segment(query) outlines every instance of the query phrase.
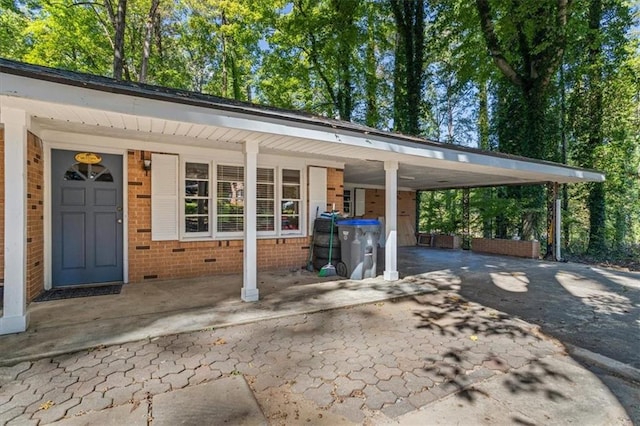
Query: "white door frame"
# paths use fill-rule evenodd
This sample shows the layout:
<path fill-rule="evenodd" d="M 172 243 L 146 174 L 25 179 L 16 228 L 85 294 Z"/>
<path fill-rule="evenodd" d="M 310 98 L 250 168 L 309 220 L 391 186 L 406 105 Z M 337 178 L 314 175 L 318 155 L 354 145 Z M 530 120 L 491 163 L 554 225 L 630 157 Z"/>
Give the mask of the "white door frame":
<path fill-rule="evenodd" d="M 123 217 L 122 259 L 123 265 L 123 282 L 128 283 L 128 179 L 128 149 L 117 149 L 106 147 L 90 145 L 82 145 L 75 143 L 64 143 L 52 141 L 50 142 L 42 140 L 43 144 L 44 164 L 44 186 L 43 190 L 44 208 L 44 288 L 48 290 L 52 288 L 52 233 L 51 172 L 51 150 L 58 149 L 85 152 L 96 152 L 108 154 L 122 155 L 122 177 Z"/>

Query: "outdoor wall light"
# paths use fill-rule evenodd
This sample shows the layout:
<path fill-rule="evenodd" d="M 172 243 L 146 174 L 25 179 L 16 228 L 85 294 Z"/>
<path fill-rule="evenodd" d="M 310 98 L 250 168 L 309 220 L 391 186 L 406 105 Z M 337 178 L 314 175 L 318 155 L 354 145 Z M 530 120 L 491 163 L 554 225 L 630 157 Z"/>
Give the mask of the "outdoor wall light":
<path fill-rule="evenodd" d="M 147 172 L 151 170 L 151 162 L 150 153 L 147 151 L 143 151 L 142 155 L 143 157 L 143 169 L 145 170 L 145 174 L 146 176 Z"/>

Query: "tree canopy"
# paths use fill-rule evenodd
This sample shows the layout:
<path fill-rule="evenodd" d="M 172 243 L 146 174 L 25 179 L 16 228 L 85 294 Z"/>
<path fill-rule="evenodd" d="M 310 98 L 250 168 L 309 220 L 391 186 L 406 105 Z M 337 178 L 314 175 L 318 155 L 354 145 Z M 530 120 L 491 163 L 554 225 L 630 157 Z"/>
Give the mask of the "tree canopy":
<path fill-rule="evenodd" d="M 604 184 L 577 185 L 563 189 L 565 245 L 573 253 L 597 256 L 637 256 L 640 239 L 640 57 L 638 8 L 623 0 L 474 0 L 209 0 L 0 0 L 0 56 L 10 59 L 194 91 L 241 100 L 306 111 L 427 138 L 602 170 L 608 176 Z M 545 236 L 543 188 L 480 188 L 471 192 L 472 233 L 486 236 L 540 238 Z M 421 194 L 422 217 L 420 224 L 423 231 L 461 232 L 461 193 L 457 190 Z"/>

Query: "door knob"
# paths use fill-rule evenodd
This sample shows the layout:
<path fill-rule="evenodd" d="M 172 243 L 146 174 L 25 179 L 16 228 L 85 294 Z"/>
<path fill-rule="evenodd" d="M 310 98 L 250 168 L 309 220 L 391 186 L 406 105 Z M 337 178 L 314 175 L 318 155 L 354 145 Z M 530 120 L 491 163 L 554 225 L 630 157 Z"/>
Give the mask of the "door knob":
<path fill-rule="evenodd" d="M 117 219 L 117 223 L 121 224 L 122 222 L 123 224 L 123 220 L 121 219 Z"/>

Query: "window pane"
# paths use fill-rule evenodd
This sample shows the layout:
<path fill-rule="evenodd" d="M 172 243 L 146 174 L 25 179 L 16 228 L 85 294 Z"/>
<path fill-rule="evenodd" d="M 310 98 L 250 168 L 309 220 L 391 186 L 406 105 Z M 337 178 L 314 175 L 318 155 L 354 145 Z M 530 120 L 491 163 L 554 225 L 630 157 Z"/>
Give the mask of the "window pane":
<path fill-rule="evenodd" d="M 113 177 L 110 171 L 109 170 L 105 170 L 107 171 L 104 171 L 99 175 L 95 179 L 95 181 L 100 182 L 113 182 Z"/>
<path fill-rule="evenodd" d="M 299 212 L 299 202 L 295 201 L 283 201 L 281 205 L 282 207 L 282 213 L 283 215 L 288 214 L 298 214 Z"/>
<path fill-rule="evenodd" d="M 218 207 L 218 215 L 241 215 L 244 213 L 243 204 L 241 203 L 232 203 L 228 201 L 230 200 L 224 199 L 218 199 L 217 205 Z"/>
<path fill-rule="evenodd" d="M 218 165 L 217 169 L 218 171 L 218 180 L 227 181 L 237 181 L 244 182 L 244 168 L 241 166 L 234 166 Z"/>
<path fill-rule="evenodd" d="M 299 216 L 283 215 L 281 220 L 282 230 L 299 230 Z"/>
<path fill-rule="evenodd" d="M 209 165 L 205 163 L 186 163 L 185 168 L 185 175 L 187 179 L 209 179 Z"/>
<path fill-rule="evenodd" d="M 274 215 L 275 212 L 273 200 L 257 200 L 257 214 L 260 215 Z"/>
<path fill-rule="evenodd" d="M 78 168 L 79 164 L 75 164 L 69 168 L 66 172 L 64 176 L 64 180 L 67 181 L 79 181 L 86 180 L 86 175 L 79 171 Z"/>
<path fill-rule="evenodd" d="M 234 205 L 243 205 L 243 200 L 244 186 L 243 182 L 221 182 L 219 181 L 217 185 L 217 194 L 218 198 L 225 198 L 230 203 Z"/>
<path fill-rule="evenodd" d="M 293 170 L 283 169 L 282 173 L 282 177 L 283 183 L 290 183 L 299 184 L 300 182 L 300 171 L 298 170 Z"/>
<path fill-rule="evenodd" d="M 208 223 L 208 216 L 185 216 L 185 228 L 186 232 L 208 232 L 209 228 Z"/>
<path fill-rule="evenodd" d="M 257 184 L 257 198 L 262 199 L 274 199 L 274 185 L 272 184 Z"/>
<path fill-rule="evenodd" d="M 208 214 L 209 201 L 204 199 L 185 199 L 185 215 L 196 214 Z"/>
<path fill-rule="evenodd" d="M 257 219 L 257 230 L 260 231 L 273 231 L 275 228 L 275 221 L 273 216 L 269 217 L 258 216 Z"/>
<path fill-rule="evenodd" d="M 273 183 L 274 181 L 274 169 L 257 168 L 257 181 L 260 182 L 269 182 Z"/>
<path fill-rule="evenodd" d="M 295 199 L 299 199 L 300 197 L 300 187 L 298 186 L 283 186 L 283 198 Z"/>
<path fill-rule="evenodd" d="M 217 226 L 218 232 L 239 232 L 243 231 L 243 216 L 218 216 L 218 222 Z"/>
<path fill-rule="evenodd" d="M 185 184 L 185 195 L 190 196 L 197 196 L 208 197 L 209 193 L 209 181 L 201 181 L 187 180 Z"/>

